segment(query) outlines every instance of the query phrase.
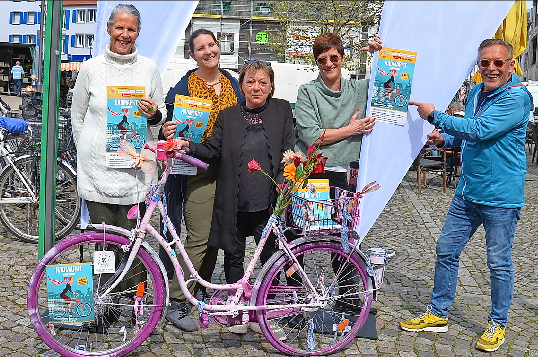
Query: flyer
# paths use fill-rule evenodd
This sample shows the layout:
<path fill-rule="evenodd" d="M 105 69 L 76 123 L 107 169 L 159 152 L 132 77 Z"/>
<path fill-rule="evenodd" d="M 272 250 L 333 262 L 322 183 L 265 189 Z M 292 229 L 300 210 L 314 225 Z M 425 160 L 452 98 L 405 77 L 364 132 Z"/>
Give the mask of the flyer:
<path fill-rule="evenodd" d="M 210 116 L 212 103 L 211 100 L 194 97 L 180 95 L 176 95 L 174 103 L 173 120 L 177 124 L 174 138 L 181 139 L 197 143 L 201 142 Z M 180 160 L 174 160 L 171 174 L 195 175 L 197 171 L 195 167 Z"/>
<path fill-rule="evenodd" d="M 403 126 L 406 121 L 409 102 L 417 53 L 410 51 L 388 48 L 383 47 L 379 52 L 375 74 L 374 87 L 372 93 L 370 115 L 376 118 L 376 121 L 383 121 L 392 124 Z"/>
<path fill-rule="evenodd" d="M 138 108 L 138 104 L 141 98 L 145 97 L 145 87 L 129 86 L 107 86 L 107 120 L 106 153 L 106 163 L 108 167 L 119 168 L 131 168 L 135 159 L 125 159 L 119 152 L 122 140 L 130 141 L 138 153 L 142 150 L 147 140 L 147 119 Z"/>
<path fill-rule="evenodd" d="M 292 200 L 292 213 L 294 222 L 296 226 L 301 228 L 306 231 L 314 230 L 333 229 L 342 227 L 331 219 L 333 208 L 330 203 L 330 188 L 328 179 L 308 179 L 307 185 L 297 191 Z"/>
<path fill-rule="evenodd" d="M 49 316 L 51 323 L 75 323 L 90 322 L 94 320 L 93 271 L 91 263 L 74 263 L 70 264 L 49 265 L 46 267 L 47 283 L 47 292 Z"/>

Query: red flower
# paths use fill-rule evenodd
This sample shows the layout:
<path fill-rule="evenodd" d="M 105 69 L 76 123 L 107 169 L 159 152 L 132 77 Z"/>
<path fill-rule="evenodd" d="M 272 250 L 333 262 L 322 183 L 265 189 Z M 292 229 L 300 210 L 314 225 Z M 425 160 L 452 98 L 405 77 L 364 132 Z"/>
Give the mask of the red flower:
<path fill-rule="evenodd" d="M 324 168 L 327 158 L 328 157 L 322 157 L 320 158 L 319 158 L 315 167 L 313 173 L 323 173 L 325 172 Z"/>
<path fill-rule="evenodd" d="M 253 172 L 261 170 L 261 168 L 258 162 L 254 159 L 248 163 L 248 171 L 252 173 Z"/>
<path fill-rule="evenodd" d="M 167 140 L 163 145 L 163 150 L 166 152 L 170 152 L 176 149 L 177 141 L 173 139 L 169 140 Z"/>
<path fill-rule="evenodd" d="M 308 148 L 308 156 L 309 158 L 312 154 L 316 149 L 317 148 L 313 145 L 310 145 Z"/>
<path fill-rule="evenodd" d="M 282 192 L 283 188 L 284 189 L 286 185 L 285 183 L 279 183 L 277 186 L 277 191 L 278 193 Z"/>

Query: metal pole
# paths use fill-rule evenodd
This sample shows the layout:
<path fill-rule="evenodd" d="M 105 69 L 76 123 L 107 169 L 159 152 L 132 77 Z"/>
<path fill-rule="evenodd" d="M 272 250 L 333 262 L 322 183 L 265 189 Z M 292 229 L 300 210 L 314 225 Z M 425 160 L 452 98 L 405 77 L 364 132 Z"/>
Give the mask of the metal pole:
<path fill-rule="evenodd" d="M 45 45 L 43 91 L 42 127 L 41 150 L 40 183 L 39 212 L 39 238 L 38 254 L 41 258 L 54 244 L 55 234 L 55 201 L 56 179 L 56 162 L 57 142 L 56 138 L 58 117 L 60 76 L 60 50 L 62 23 L 62 1 L 47 0 L 46 13 L 45 37 L 46 41 Z"/>

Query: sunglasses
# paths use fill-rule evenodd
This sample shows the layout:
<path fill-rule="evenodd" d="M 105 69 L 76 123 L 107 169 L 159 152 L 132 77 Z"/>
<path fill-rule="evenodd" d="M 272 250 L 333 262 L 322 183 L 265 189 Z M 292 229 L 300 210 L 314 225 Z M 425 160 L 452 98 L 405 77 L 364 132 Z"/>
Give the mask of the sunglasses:
<path fill-rule="evenodd" d="M 329 60 L 334 64 L 338 64 L 341 60 L 342 58 L 338 55 L 330 55 L 332 56 L 324 57 L 318 57 L 316 60 L 316 62 L 320 65 L 324 65 L 328 62 L 326 61 Z"/>
<path fill-rule="evenodd" d="M 245 59 L 244 64 L 251 64 L 255 62 L 259 62 L 268 66 L 271 66 L 271 63 L 267 61 L 263 61 L 259 60 L 249 59 L 250 60 L 246 60 Z"/>
<path fill-rule="evenodd" d="M 493 62 L 494 66 L 498 68 L 502 67 L 503 66 L 505 62 L 511 61 L 511 59 L 501 60 L 503 59 L 488 60 L 490 59 L 481 59 L 483 60 L 478 60 L 477 63 L 479 66 L 485 68 L 489 67 L 491 62 Z"/>

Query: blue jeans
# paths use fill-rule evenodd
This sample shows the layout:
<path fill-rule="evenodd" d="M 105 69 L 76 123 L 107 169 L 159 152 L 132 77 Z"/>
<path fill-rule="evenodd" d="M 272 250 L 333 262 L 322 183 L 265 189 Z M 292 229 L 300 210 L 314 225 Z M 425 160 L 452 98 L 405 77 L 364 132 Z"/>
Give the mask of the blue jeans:
<path fill-rule="evenodd" d="M 20 94 L 22 85 L 22 79 L 14 79 L 14 92 L 18 95 Z"/>
<path fill-rule="evenodd" d="M 490 271 L 491 287 L 491 300 L 492 306 L 489 319 L 505 327 L 513 293 L 514 279 L 514 273 L 512 261 L 512 247 L 517 221 L 519 220 L 521 208 L 508 208 L 494 207 L 476 204 L 455 196 L 451 202 L 443 229 L 437 243 L 437 258 L 435 267 L 434 286 L 430 301 L 431 311 L 438 317 L 448 317 L 448 309 L 453 303 L 455 297 L 460 256 L 463 249 L 479 226 L 483 224 L 486 233 L 487 265 Z"/>

